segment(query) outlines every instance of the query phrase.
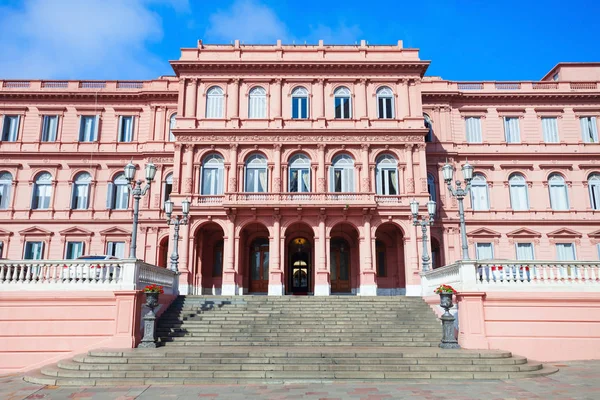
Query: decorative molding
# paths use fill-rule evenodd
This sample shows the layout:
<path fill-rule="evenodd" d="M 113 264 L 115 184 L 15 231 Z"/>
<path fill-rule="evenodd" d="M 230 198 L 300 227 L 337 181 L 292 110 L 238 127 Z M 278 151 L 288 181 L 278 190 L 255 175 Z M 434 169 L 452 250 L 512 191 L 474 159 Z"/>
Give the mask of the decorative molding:
<path fill-rule="evenodd" d="M 245 135 L 182 135 L 178 136 L 178 140 L 182 142 L 208 142 L 212 143 L 219 142 L 225 142 L 229 143 L 234 142 L 248 143 L 275 142 L 298 142 L 303 143 L 308 142 L 313 143 L 334 142 L 379 142 L 383 143 L 408 142 L 421 142 L 424 140 L 423 136 L 407 135 L 360 135 L 354 136 L 347 133 L 345 134 L 340 134 L 318 135 L 314 136 L 308 135 L 296 135 L 292 134 L 288 135 L 263 134 Z"/>

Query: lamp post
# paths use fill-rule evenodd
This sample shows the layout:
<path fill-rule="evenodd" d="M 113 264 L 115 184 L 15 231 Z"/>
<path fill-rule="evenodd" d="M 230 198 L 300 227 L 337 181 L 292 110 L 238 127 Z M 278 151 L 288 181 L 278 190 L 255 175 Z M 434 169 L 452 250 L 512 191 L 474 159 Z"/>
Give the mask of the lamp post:
<path fill-rule="evenodd" d="M 431 200 L 427 201 L 427 208 L 428 216 L 421 216 L 420 221 L 418 218 L 419 207 L 419 203 L 414 199 L 410 203 L 410 207 L 413 218 L 413 226 L 421 226 L 422 230 L 422 240 L 423 244 L 422 261 L 422 271 L 427 271 L 430 269 L 431 261 L 427 249 L 427 227 L 432 226 L 434 222 L 434 218 L 436 211 L 436 205 L 435 201 Z"/>
<path fill-rule="evenodd" d="M 136 258 L 137 237 L 139 210 L 139 201 L 148 191 L 155 176 L 156 172 L 156 166 L 152 163 L 146 164 L 145 171 L 146 185 L 142 188 L 142 179 L 135 181 L 136 166 L 131 162 L 124 167 L 124 175 L 128 182 L 127 188 L 129 193 L 131 193 L 134 199 L 133 222 L 132 234 L 129 258 Z"/>
<path fill-rule="evenodd" d="M 462 251 L 462 260 L 469 260 L 468 248 L 464 212 L 463 200 L 465 196 L 467 196 L 471 188 L 471 183 L 473 176 L 473 167 L 468 162 L 462 166 L 462 173 L 464 180 L 465 188 L 463 189 L 459 180 L 455 180 L 456 188 L 452 187 L 452 183 L 454 172 L 454 167 L 448 163 L 445 164 L 442 169 L 444 180 L 452 196 L 456 197 L 458 199 L 459 207 L 459 213 L 461 233 Z"/>
<path fill-rule="evenodd" d="M 180 225 L 187 225 L 188 221 L 190 207 L 190 203 L 187 199 L 182 201 L 182 216 L 177 215 L 172 218 L 173 207 L 174 205 L 170 199 L 165 202 L 165 210 L 167 217 L 167 225 L 174 225 L 173 250 L 170 259 L 170 270 L 174 272 L 178 272 L 178 261 L 179 257 L 178 252 L 179 230 Z"/>

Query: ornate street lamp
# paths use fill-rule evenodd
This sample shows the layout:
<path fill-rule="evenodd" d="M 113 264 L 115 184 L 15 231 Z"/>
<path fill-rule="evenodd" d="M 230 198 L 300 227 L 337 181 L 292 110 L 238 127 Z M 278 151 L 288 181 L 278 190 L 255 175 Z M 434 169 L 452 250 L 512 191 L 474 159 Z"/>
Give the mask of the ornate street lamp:
<path fill-rule="evenodd" d="M 167 200 L 164 205 L 167 218 L 167 225 L 174 225 L 173 250 L 170 259 L 170 265 L 169 269 L 174 272 L 178 272 L 178 261 L 179 257 L 178 252 L 179 230 L 180 225 L 187 225 L 188 221 L 190 207 L 190 203 L 187 199 L 182 201 L 181 208 L 182 206 L 182 216 L 177 215 L 172 218 L 173 209 L 174 205 L 171 200 Z"/>
<path fill-rule="evenodd" d="M 422 259 L 422 271 L 428 271 L 431 264 L 431 260 L 428 254 L 427 247 L 427 227 L 432 226 L 434 222 L 434 218 L 436 211 L 436 205 L 435 201 L 431 200 L 427 201 L 427 208 L 428 216 L 421 216 L 421 219 L 419 221 L 419 204 L 414 198 L 410 203 L 410 207 L 413 218 L 413 226 L 421 226 L 422 230 L 422 240 L 423 244 Z"/>
<path fill-rule="evenodd" d="M 127 188 L 129 193 L 131 193 L 134 199 L 133 222 L 132 234 L 129 258 L 136 258 L 137 238 L 139 207 L 139 201 L 148 191 L 155 176 L 156 172 L 156 166 L 152 163 L 146 164 L 145 171 L 146 185 L 142 188 L 143 180 L 135 180 L 136 166 L 131 162 L 124 167 L 124 175 L 128 182 Z"/>
<path fill-rule="evenodd" d="M 444 180 L 451 194 L 458 199 L 459 207 L 459 213 L 461 233 L 462 251 L 462 260 L 469 260 L 468 248 L 464 212 L 463 201 L 464 197 L 468 195 L 471 187 L 471 183 L 473 176 L 473 168 L 468 162 L 462 166 L 462 174 L 464 179 L 465 187 L 463 190 L 460 180 L 455 180 L 456 188 L 453 188 L 452 183 L 454 172 L 454 167 L 448 163 L 445 164 L 442 169 Z"/>

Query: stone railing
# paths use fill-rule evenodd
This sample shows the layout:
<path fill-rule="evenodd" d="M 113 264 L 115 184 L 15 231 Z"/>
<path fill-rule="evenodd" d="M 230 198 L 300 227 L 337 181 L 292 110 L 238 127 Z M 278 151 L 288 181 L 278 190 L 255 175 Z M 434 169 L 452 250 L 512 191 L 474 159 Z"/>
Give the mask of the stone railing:
<path fill-rule="evenodd" d="M 139 260 L 130 259 L 101 261 L 93 260 L 18 260 L 12 261 L 4 260 L 0 261 L 0 291 L 47 291 L 62 290 L 79 291 L 122 290 L 140 290 L 150 284 L 157 284 L 163 286 L 166 294 L 176 294 L 178 290 L 177 283 L 177 275 L 169 270 L 145 263 Z"/>
<path fill-rule="evenodd" d="M 57 90 L 63 89 L 67 90 L 90 89 L 99 91 L 110 90 L 136 90 L 150 88 L 153 84 L 149 81 L 101 81 L 97 80 L 89 81 L 80 81 L 52 80 L 48 81 L 44 80 L 0 80 L 0 90 L 5 89 L 10 89 L 50 90 Z"/>
<path fill-rule="evenodd" d="M 455 90 L 469 92 L 489 92 L 506 91 L 527 92 L 560 91 L 564 92 L 583 91 L 598 91 L 600 88 L 599 82 L 595 82 L 545 81 L 531 81 L 509 82 L 485 81 L 476 82 L 430 81 L 424 88 L 424 92 L 443 90 Z"/>
<path fill-rule="evenodd" d="M 375 196 L 371 193 L 307 193 L 295 192 L 291 193 L 231 193 L 225 194 L 224 203 L 238 203 L 242 204 L 246 203 L 255 204 L 313 204 L 317 203 L 334 204 L 338 204 L 342 205 L 349 204 L 358 203 L 362 204 L 367 203 L 374 203 Z"/>
<path fill-rule="evenodd" d="M 488 260 L 484 261 L 462 261 L 430 271 L 421 273 L 423 294 L 425 296 L 432 295 L 435 288 L 442 284 L 449 284 L 459 291 L 468 292 L 509 291 L 552 291 L 575 292 L 600 292 L 600 262 L 590 261 L 524 261 L 502 260 Z"/>

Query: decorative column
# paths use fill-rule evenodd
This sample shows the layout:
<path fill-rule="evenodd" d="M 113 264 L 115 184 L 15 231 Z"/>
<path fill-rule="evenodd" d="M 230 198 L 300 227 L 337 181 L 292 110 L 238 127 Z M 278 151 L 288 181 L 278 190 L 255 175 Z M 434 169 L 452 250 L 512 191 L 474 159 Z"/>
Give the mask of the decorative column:
<path fill-rule="evenodd" d="M 316 190 L 318 193 L 322 193 L 326 192 L 326 181 L 325 158 L 325 144 L 318 144 L 318 167 L 317 186 Z"/>
<path fill-rule="evenodd" d="M 317 127 L 321 128 L 325 128 L 325 100 L 325 80 L 322 78 L 317 79 L 315 94 L 316 97 L 313 97 L 314 109 L 315 114 L 317 121 Z"/>
<path fill-rule="evenodd" d="M 177 111 L 180 116 L 185 116 L 186 89 L 187 83 L 186 79 L 182 78 L 179 81 L 179 85 L 178 102 Z M 168 135 L 164 136 L 168 138 Z"/>
<path fill-rule="evenodd" d="M 271 86 L 271 115 L 274 121 L 274 127 L 281 128 L 283 127 L 282 108 L 282 78 L 278 78 L 274 80 Z"/>
<path fill-rule="evenodd" d="M 368 112 L 368 96 L 367 92 L 368 84 L 368 80 L 364 78 L 359 80 L 359 84 L 357 89 L 357 93 L 359 93 L 361 97 L 357 97 L 357 106 L 359 117 L 362 123 L 362 127 L 368 127 L 369 123 Z"/>
<path fill-rule="evenodd" d="M 231 119 L 231 127 L 235 128 L 239 128 L 240 124 L 239 109 L 239 101 L 240 83 L 240 79 L 234 79 L 230 81 L 229 88 L 229 94 L 230 92 L 229 101 L 229 105 L 228 109 L 231 110 L 230 121 Z M 234 167 L 232 170 L 236 171 Z"/>
<path fill-rule="evenodd" d="M 363 215 L 363 236 L 361 240 L 362 261 L 360 267 L 360 286 L 359 295 L 364 296 L 377 296 L 377 285 L 375 275 L 375 270 L 373 269 L 372 246 L 371 224 L 370 223 L 372 215 L 367 212 L 367 213 Z"/>
<path fill-rule="evenodd" d="M 397 114 L 397 119 L 404 119 L 408 116 L 410 111 L 409 108 L 409 97 L 408 84 L 408 80 L 403 79 L 398 81 L 397 86 L 398 100 L 399 108 Z"/>
<path fill-rule="evenodd" d="M 192 78 L 189 82 L 186 92 L 186 102 L 184 112 L 184 117 L 195 118 L 197 97 L 197 90 L 198 78 Z"/>
<path fill-rule="evenodd" d="M 182 167 L 182 193 L 188 195 L 192 194 L 193 182 L 193 145 L 183 145 L 183 159 L 184 167 Z"/>
<path fill-rule="evenodd" d="M 269 251 L 270 257 L 269 279 L 268 290 L 268 295 L 280 296 L 284 294 L 283 275 L 281 268 L 280 257 L 280 239 L 281 235 L 280 230 L 280 225 L 281 215 L 277 213 L 278 209 L 273 216 L 273 233 Z"/>
<path fill-rule="evenodd" d="M 422 101 L 420 89 L 420 80 L 411 80 L 409 84 L 410 111 L 410 116 L 414 118 L 423 118 L 422 111 Z"/>
<path fill-rule="evenodd" d="M 327 255 L 326 222 L 327 215 L 326 217 L 325 209 L 321 209 L 318 218 L 319 218 L 318 233 L 318 250 L 317 255 L 318 255 L 316 276 L 314 288 L 314 296 L 330 296 L 330 272 L 327 263 Z"/>
<path fill-rule="evenodd" d="M 407 193 L 412 194 L 410 193 L 415 193 L 414 167 L 413 164 L 413 144 L 406 144 L 405 147 L 406 151 L 405 152 L 405 156 L 407 165 L 406 188 Z"/>
<path fill-rule="evenodd" d="M 237 152 L 238 144 L 230 144 L 230 152 L 229 161 L 230 165 L 227 192 L 232 193 L 237 192 Z"/>
<path fill-rule="evenodd" d="M 272 192 L 278 193 L 282 191 L 281 168 L 281 144 L 274 144 L 274 164 L 273 181 Z"/>
<path fill-rule="evenodd" d="M 426 153 L 426 146 L 424 142 L 417 144 L 419 164 L 420 187 L 415 191 L 419 192 L 423 194 L 428 194 L 427 176 Z"/>
<path fill-rule="evenodd" d="M 222 295 L 237 295 L 236 274 L 234 263 L 235 253 L 235 225 L 236 213 L 230 211 L 228 215 L 227 228 L 226 236 L 224 237 L 225 259 L 224 267 L 222 277 Z"/>
<path fill-rule="evenodd" d="M 180 182 L 182 181 L 182 167 L 181 169 L 182 163 L 182 145 L 177 142 L 174 146 L 174 155 L 173 174 L 172 193 L 176 194 L 180 194 L 181 192 Z"/>
<path fill-rule="evenodd" d="M 366 193 L 370 192 L 370 183 L 371 177 L 369 173 L 370 172 L 369 163 L 369 150 L 370 144 L 362 144 L 361 147 L 362 168 L 362 172 L 360 192 L 362 193 Z"/>
<path fill-rule="evenodd" d="M 179 279 L 179 290 L 181 295 L 187 294 L 191 294 L 190 290 L 190 285 L 193 285 L 193 281 L 190 281 L 190 266 L 188 261 L 189 259 L 189 250 L 190 228 L 190 223 L 182 225 L 181 234 L 181 244 L 180 261 L 178 265 L 178 270 L 180 274 Z"/>

